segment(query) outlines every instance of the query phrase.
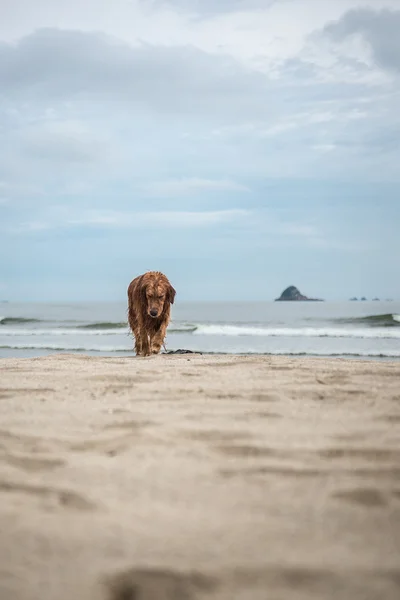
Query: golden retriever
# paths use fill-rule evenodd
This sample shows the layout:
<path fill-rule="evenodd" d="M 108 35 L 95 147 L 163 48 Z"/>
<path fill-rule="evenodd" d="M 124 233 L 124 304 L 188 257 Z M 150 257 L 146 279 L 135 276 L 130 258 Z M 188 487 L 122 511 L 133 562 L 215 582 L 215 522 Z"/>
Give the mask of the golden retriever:
<path fill-rule="evenodd" d="M 133 279 L 128 288 L 128 317 L 129 325 L 135 338 L 135 351 L 138 356 L 146 356 L 159 353 L 163 344 L 170 318 L 170 305 L 174 303 L 176 292 L 165 275 L 161 272 L 151 271 Z"/>

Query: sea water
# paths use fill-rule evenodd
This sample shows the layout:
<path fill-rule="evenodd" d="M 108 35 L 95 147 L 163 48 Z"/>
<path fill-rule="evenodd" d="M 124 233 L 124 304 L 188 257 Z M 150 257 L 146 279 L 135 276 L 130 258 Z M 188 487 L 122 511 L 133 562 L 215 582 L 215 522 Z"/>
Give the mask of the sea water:
<path fill-rule="evenodd" d="M 314 302 L 222 302 L 177 303 L 172 308 L 172 318 L 167 334 L 166 344 L 167 350 L 185 349 L 207 353 L 303 355 L 322 356 L 385 358 L 400 358 L 400 302 L 346 302 L 342 303 Z M 127 308 L 125 303 L 111 303 L 91 302 L 57 304 L 35 303 L 0 303 L 0 357 L 29 357 L 60 353 L 83 353 L 97 355 L 133 355 L 133 340 L 127 324 Z"/>

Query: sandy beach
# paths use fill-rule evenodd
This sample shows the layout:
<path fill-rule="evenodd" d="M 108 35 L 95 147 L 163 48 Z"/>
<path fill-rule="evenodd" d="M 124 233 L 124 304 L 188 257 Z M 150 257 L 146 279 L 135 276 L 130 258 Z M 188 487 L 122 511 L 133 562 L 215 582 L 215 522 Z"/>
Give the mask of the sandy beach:
<path fill-rule="evenodd" d="M 326 359 L 249 356 L 164 355 L 148 359 L 57 355 L 42 358 L 1 360 L 0 365 L 0 600 L 323 600 L 328 599 L 397 600 L 400 596 L 400 363 Z"/>

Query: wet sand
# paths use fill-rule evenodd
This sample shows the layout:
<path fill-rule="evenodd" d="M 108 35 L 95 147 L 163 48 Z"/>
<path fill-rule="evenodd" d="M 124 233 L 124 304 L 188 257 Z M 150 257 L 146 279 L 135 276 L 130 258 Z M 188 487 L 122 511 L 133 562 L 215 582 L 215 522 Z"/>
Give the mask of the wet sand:
<path fill-rule="evenodd" d="M 177 355 L 143 359 L 59 355 L 33 359 L 3 359 L 0 363 L 0 600 L 338 600 L 397 600 L 400 596 L 400 363 L 307 358 Z"/>

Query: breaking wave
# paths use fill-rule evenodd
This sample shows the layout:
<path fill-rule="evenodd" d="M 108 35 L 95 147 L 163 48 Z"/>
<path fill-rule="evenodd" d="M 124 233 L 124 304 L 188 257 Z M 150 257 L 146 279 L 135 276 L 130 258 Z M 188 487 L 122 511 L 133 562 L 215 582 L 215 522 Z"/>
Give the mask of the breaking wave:
<path fill-rule="evenodd" d="M 13 325 L 22 324 L 33 323 L 37 323 L 41 321 L 40 319 L 27 318 L 19 317 L 0 317 L 0 325 Z"/>
<path fill-rule="evenodd" d="M 400 315 L 396 314 L 386 313 L 388 314 L 371 315 L 363 317 L 350 318 L 338 319 L 335 321 L 338 323 L 360 325 L 368 325 L 372 327 L 400 327 Z"/>
<path fill-rule="evenodd" d="M 98 331 L 110 331 L 114 329 L 119 329 L 128 328 L 128 322 L 99 322 L 97 323 L 91 323 L 83 325 L 78 326 L 77 328 L 86 332 L 91 330 Z M 171 324 L 167 331 L 170 333 L 189 333 L 194 331 L 197 327 L 196 325 L 188 324 L 177 325 Z"/>
<path fill-rule="evenodd" d="M 199 325 L 187 325 L 171 325 L 168 329 L 168 335 L 181 334 L 190 334 L 198 336 L 247 337 L 271 337 L 294 338 L 340 338 L 363 339 L 400 339 L 400 328 L 374 327 L 375 328 L 335 327 L 261 327 L 217 324 Z M 100 327 L 92 327 L 88 326 L 78 327 L 24 328 L 20 327 L 4 328 L 1 333 L 2 337 L 72 336 L 113 336 L 129 335 L 130 331 L 125 323 L 117 327 L 115 323 L 105 323 Z"/>
<path fill-rule="evenodd" d="M 400 339 L 400 330 L 389 331 L 385 328 L 376 329 L 362 328 L 316 328 L 312 327 L 296 328 L 269 328 L 244 326 L 222 325 L 200 325 L 192 332 L 196 335 L 221 336 L 245 336 L 286 337 L 329 337 L 338 338 L 393 339 Z"/>
<path fill-rule="evenodd" d="M 91 323 L 77 326 L 78 329 L 87 330 L 107 330 L 127 328 L 129 323 L 125 322 L 98 322 L 96 323 Z"/>
<path fill-rule="evenodd" d="M 45 321 L 40 319 L 17 317 L 0 317 L 0 325 L 7 326 L 15 326 L 17 329 L 6 329 L 2 331 L 2 335 L 40 335 L 47 334 L 72 335 L 84 333 L 88 335 L 94 334 L 95 335 L 118 333 L 123 329 L 129 329 L 128 322 L 113 322 L 103 321 L 91 323 L 86 322 L 80 323 L 76 321 L 66 320 L 56 322 L 52 321 Z M 177 324 L 171 323 L 168 329 L 168 333 L 190 333 L 196 330 L 197 325 L 188 323 Z M 51 324 L 51 327 L 40 329 L 32 328 L 24 329 L 20 326 L 38 323 L 47 324 Z M 73 323 L 73 325 L 68 324 Z"/>
<path fill-rule="evenodd" d="M 80 335 L 91 336 L 116 335 L 121 335 L 121 329 L 108 329 L 92 330 L 90 329 L 82 331 L 82 329 L 76 328 L 65 328 L 25 329 L 6 329 L 1 332 L 2 337 L 41 336 L 76 336 Z"/>

